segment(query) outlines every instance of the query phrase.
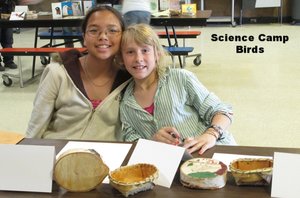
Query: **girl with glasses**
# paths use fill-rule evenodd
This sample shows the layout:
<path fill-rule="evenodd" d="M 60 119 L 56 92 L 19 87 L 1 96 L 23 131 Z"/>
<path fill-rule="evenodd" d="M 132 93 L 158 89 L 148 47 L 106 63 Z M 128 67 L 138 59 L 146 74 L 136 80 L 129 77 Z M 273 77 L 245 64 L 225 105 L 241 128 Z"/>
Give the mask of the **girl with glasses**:
<path fill-rule="evenodd" d="M 39 87 L 34 102 L 33 110 L 26 135 L 27 137 L 65 139 L 102 140 L 111 140 L 109 141 L 121 140 L 120 134 L 121 126 L 119 118 L 119 105 L 122 95 L 122 91 L 125 87 L 130 76 L 126 71 L 121 69 L 115 60 L 115 57 L 119 50 L 122 33 L 124 30 L 124 26 L 121 15 L 113 8 L 105 6 L 101 6 L 93 9 L 87 14 L 82 24 L 83 42 L 87 50 L 87 54 L 83 55 L 74 49 L 58 55 L 57 60 L 46 67 L 42 75 Z"/>

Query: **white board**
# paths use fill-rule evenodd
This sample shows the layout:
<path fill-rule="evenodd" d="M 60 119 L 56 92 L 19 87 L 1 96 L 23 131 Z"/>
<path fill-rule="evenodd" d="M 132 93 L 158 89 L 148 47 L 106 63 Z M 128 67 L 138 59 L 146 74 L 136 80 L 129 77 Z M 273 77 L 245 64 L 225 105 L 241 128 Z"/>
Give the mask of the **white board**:
<path fill-rule="evenodd" d="M 255 7 L 256 8 L 261 8 L 276 7 L 281 7 L 281 0 L 256 0 Z"/>
<path fill-rule="evenodd" d="M 53 146 L 22 145 L 0 145 L 0 154 L 1 158 L 0 167 L 0 190 L 11 191 L 20 191 L 43 192 L 52 192 L 52 178 L 53 170 L 55 159 L 55 147 Z"/>

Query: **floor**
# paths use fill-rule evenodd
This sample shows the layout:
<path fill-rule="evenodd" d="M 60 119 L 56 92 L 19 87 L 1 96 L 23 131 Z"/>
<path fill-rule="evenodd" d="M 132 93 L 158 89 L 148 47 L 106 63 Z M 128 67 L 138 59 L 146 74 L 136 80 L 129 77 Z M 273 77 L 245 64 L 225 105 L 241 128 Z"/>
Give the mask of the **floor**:
<path fill-rule="evenodd" d="M 226 25 L 220 25 L 201 27 L 184 27 L 184 29 L 200 30 L 202 34 L 199 38 L 186 41 L 186 45 L 195 47 L 194 51 L 202 53 L 202 62 L 200 66 L 193 65 L 193 58 L 187 58 L 186 69 L 195 73 L 199 79 L 210 91 L 214 92 L 224 101 L 231 104 L 234 109 L 234 121 L 230 129 L 239 145 L 254 146 L 300 147 L 300 44 L 300 26 L 274 24 L 252 25 L 253 24 L 233 27 Z M 11 87 L 5 87 L 1 82 L 0 87 L 0 130 L 24 133 L 32 110 L 32 105 L 39 80 L 37 77 L 23 88 L 19 87 L 18 79 L 13 79 L 14 83 Z M 22 29 L 20 34 L 15 34 L 15 47 L 31 47 L 33 40 L 33 29 Z M 212 34 L 220 36 L 244 36 L 248 38 L 253 35 L 254 41 L 220 41 L 212 41 Z M 33 58 L 21 57 L 26 79 L 30 78 L 30 70 Z M 38 60 L 37 73 L 42 72 L 44 67 Z M 258 37 L 262 34 L 266 35 L 266 41 L 260 41 Z M 236 51 L 237 46 L 243 46 L 242 54 Z M 254 53 L 258 48 L 263 48 L 264 53 Z M 246 47 L 251 47 L 249 53 L 244 53 Z M 281 40 L 287 36 L 289 40 L 285 43 Z M 6 70 L 10 73 L 17 73 L 17 70 Z"/>

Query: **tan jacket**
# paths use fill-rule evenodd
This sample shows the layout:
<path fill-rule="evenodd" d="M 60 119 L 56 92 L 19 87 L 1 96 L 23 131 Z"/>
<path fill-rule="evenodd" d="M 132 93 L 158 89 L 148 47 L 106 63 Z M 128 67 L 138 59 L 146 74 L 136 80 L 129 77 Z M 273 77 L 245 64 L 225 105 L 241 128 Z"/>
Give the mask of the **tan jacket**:
<path fill-rule="evenodd" d="M 119 107 L 122 91 L 127 84 L 128 75 L 120 71 L 113 86 L 114 88 L 109 95 L 101 103 L 95 110 L 86 95 L 81 79 L 79 71 L 80 63 L 78 58 L 81 56 L 77 51 L 73 50 L 71 53 L 61 54 L 62 62 L 52 63 L 46 67 L 42 75 L 39 87 L 34 102 L 34 106 L 26 134 L 26 137 L 57 139 L 90 140 L 105 140 L 112 141 L 121 140 L 121 126 L 119 116 Z"/>

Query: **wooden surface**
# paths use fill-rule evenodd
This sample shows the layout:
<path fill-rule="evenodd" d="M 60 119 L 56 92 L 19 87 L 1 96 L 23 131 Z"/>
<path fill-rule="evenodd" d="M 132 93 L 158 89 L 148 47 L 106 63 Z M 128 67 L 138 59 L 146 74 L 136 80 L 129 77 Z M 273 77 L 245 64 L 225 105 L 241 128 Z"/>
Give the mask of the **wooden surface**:
<path fill-rule="evenodd" d="M 212 12 L 211 10 L 205 10 L 201 11 L 197 11 L 196 15 L 194 16 L 184 16 L 184 15 L 168 17 L 152 17 L 151 20 L 150 24 L 154 26 L 205 26 L 208 18 L 211 16 Z"/>
<path fill-rule="evenodd" d="M 135 198 L 135 197 L 152 198 L 160 197 L 162 198 L 169 197 L 176 198 L 189 197 L 193 198 L 198 197 L 221 198 L 232 198 L 236 197 L 251 198 L 257 197 L 261 198 L 270 197 L 271 187 L 269 186 L 262 186 L 258 187 L 252 186 L 237 186 L 230 172 L 226 175 L 228 179 L 225 187 L 217 190 L 195 190 L 183 187 L 179 180 L 179 174 L 178 171 L 170 188 L 167 188 L 159 186 L 155 186 L 153 190 L 140 193 L 130 197 Z M 120 193 L 108 184 L 103 184 L 95 190 L 84 193 L 75 193 L 67 192 L 57 187 L 56 183 L 54 183 L 52 192 L 51 194 L 37 193 L 7 192 L 0 192 L 0 198 L 4 197 L 29 198 L 49 198 L 60 197 L 87 198 L 102 197 L 100 198 L 122 197 Z M 300 153 L 300 149 L 290 148 L 260 147 L 229 146 L 216 146 L 206 152 L 202 157 L 211 157 L 215 152 L 219 153 L 242 154 L 269 156 L 273 156 L 274 151 L 278 152 Z M 23 139 L 19 144 L 42 145 L 55 145 L 57 154 L 62 149 L 67 142 L 66 140 L 49 140 L 27 139 Z M 195 157 L 200 157 L 196 154 L 194 154 Z M 130 151 L 131 153 L 134 147 L 132 147 Z M 129 154 L 125 161 L 129 159 Z M 165 163 L 168 163 L 167 158 Z"/>
<path fill-rule="evenodd" d="M 5 131 L 0 131 L 0 144 L 16 144 L 24 138 L 24 135 L 18 133 Z"/>

